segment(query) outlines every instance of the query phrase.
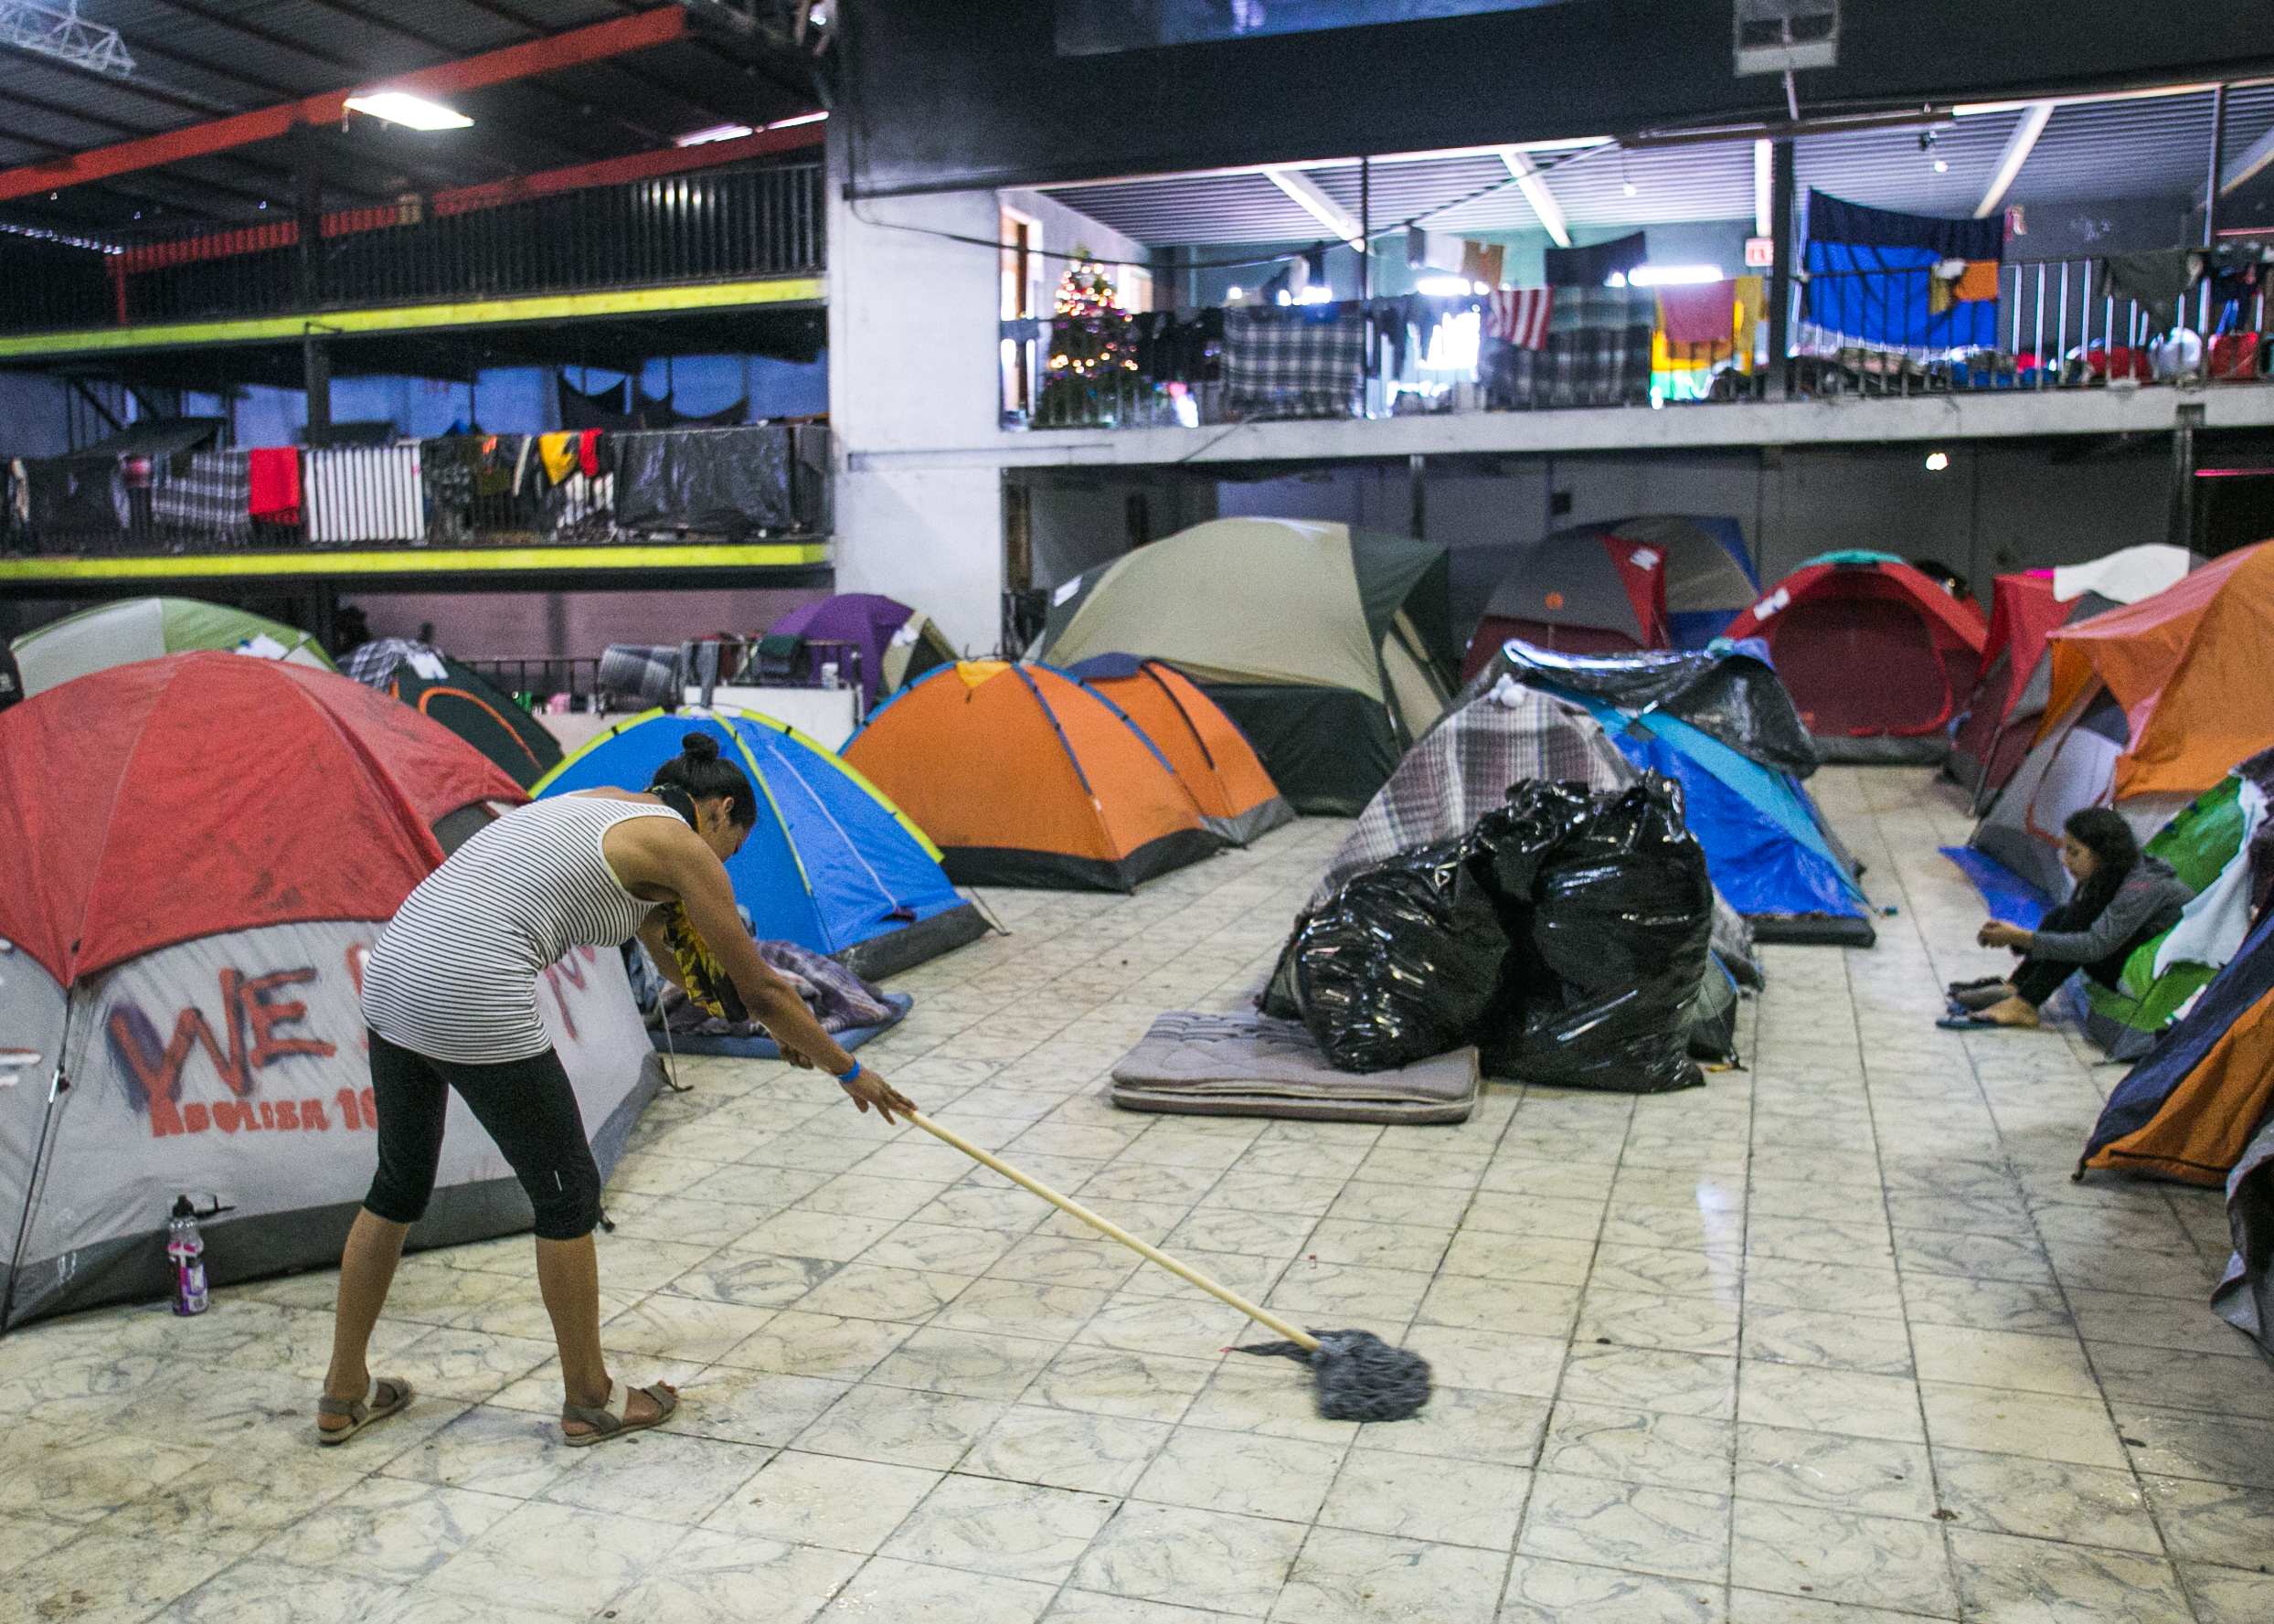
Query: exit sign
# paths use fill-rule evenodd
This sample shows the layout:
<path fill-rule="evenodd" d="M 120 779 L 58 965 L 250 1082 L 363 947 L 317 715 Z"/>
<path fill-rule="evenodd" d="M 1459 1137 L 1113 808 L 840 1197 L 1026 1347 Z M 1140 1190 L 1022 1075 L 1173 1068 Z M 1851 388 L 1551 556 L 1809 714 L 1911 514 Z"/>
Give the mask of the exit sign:
<path fill-rule="evenodd" d="M 1768 269 L 1773 267 L 1775 260 L 1774 239 L 1769 237 L 1750 237 L 1745 241 L 1744 264 L 1749 269 Z"/>

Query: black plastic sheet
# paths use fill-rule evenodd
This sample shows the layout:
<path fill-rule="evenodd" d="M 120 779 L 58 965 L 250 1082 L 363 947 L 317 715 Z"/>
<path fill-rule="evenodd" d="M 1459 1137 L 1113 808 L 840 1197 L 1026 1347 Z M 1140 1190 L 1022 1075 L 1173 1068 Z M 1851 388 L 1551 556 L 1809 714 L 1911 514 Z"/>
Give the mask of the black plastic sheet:
<path fill-rule="evenodd" d="M 680 529 L 739 538 L 754 532 L 788 530 L 794 525 L 790 431 L 759 430 L 690 430 L 617 436 L 616 521 L 625 528 Z"/>
<path fill-rule="evenodd" d="M 1763 766 L 1803 779 L 1815 771 L 1819 758 L 1785 688 L 1771 665 L 1746 653 L 1654 652 L 1629 655 L 1590 656 L 1562 654 L 1512 639 L 1470 685 L 1470 694 L 1487 692 L 1504 673 L 1522 684 L 1588 696 L 1631 712 L 1656 711 L 1689 724 Z"/>
<path fill-rule="evenodd" d="M 1697 1086 L 1704 1079 L 1687 1053 L 1693 1005 L 1706 971 L 1712 918 L 1712 890 L 1702 849 L 1684 826 L 1680 786 L 1647 771 L 1627 790 L 1591 796 L 1581 785 L 1526 781 L 1511 790 L 1509 808 L 1486 815 L 1471 838 L 1480 878 L 1489 877 L 1511 939 L 1501 992 L 1482 1037 L 1487 1073 L 1533 1082 L 1642 1094 Z"/>
<path fill-rule="evenodd" d="M 1300 925 L 1282 962 L 1291 973 L 1293 1003 L 1329 1062 L 1339 1069 L 1364 1073 L 1399 1067 L 1472 1043 L 1499 986 L 1510 943 L 1492 897 L 1472 870 L 1472 843 L 1465 837 L 1406 852 L 1353 877 L 1324 906 Z"/>

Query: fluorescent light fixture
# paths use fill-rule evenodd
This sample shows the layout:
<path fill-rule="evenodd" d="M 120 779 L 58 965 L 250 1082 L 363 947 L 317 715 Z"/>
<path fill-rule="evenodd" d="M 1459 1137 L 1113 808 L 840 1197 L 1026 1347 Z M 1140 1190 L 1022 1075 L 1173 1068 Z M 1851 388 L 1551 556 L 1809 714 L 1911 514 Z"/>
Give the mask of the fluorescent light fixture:
<path fill-rule="evenodd" d="M 755 133 L 751 126 L 739 123 L 724 123 L 705 128 L 675 138 L 675 145 L 684 148 L 745 137 Z"/>
<path fill-rule="evenodd" d="M 772 122 L 764 127 L 770 131 L 802 125 L 824 121 L 830 116 L 826 111 L 818 111 Z"/>
<path fill-rule="evenodd" d="M 1680 265 L 1669 266 L 1643 265 L 1627 274 L 1625 284 L 1637 287 L 1706 283 L 1726 280 L 1718 265 Z M 1620 285 L 1614 273 L 1612 285 Z"/>
<path fill-rule="evenodd" d="M 418 131 L 434 131 L 471 127 L 473 121 L 450 109 L 403 92 L 379 91 L 346 99 L 345 108 L 389 122 Z"/>
<path fill-rule="evenodd" d="M 1430 295 L 1463 295 L 1475 292 L 1474 285 L 1467 279 L 1455 275 L 1438 275 L 1419 279 L 1416 284 L 1416 292 Z"/>

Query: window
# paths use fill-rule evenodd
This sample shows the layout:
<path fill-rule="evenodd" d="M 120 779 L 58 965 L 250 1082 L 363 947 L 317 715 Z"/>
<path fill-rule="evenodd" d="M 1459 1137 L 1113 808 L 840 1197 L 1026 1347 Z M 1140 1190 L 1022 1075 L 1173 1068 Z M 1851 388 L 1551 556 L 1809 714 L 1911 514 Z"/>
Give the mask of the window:
<path fill-rule="evenodd" d="M 1047 320 L 1049 314 L 1044 292 L 1045 266 L 1039 220 L 1005 207 L 1001 211 L 1001 318 L 1004 323 Z M 1035 337 L 1014 336 L 1008 327 L 1000 343 L 1003 386 L 1003 409 L 1006 419 L 1024 419 L 1032 409 L 1036 397 L 1041 345 Z"/>

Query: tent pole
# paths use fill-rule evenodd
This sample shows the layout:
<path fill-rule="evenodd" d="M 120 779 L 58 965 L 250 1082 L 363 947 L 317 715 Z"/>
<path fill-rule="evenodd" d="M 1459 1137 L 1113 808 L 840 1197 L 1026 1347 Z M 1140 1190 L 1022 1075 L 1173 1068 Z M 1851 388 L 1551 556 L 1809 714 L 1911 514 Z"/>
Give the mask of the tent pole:
<path fill-rule="evenodd" d="M 5 1292 L 0 1292 L 0 1333 L 4 1333 L 11 1321 L 29 1234 L 58 1102 L 70 1087 L 66 1068 L 72 1015 L 77 1003 L 66 992 L 66 1017 L 39 1131 L 27 1169 L 25 1197 L 15 1242 L 10 1257 Z"/>

